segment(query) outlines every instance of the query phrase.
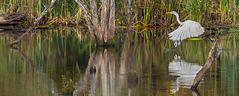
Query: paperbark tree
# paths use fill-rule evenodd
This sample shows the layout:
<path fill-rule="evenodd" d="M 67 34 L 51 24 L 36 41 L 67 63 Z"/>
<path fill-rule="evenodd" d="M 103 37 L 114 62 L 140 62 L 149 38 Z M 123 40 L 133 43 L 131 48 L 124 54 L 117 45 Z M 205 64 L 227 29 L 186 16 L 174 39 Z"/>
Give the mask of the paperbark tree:
<path fill-rule="evenodd" d="M 106 42 L 114 37 L 115 29 L 115 0 L 80 0 L 76 0 L 76 1 L 79 6 L 83 11 L 85 20 L 86 20 L 89 31 L 93 37 L 97 40 L 103 41 Z M 97 5 L 100 4 L 99 6 Z M 97 8 L 99 7 L 100 9 Z"/>

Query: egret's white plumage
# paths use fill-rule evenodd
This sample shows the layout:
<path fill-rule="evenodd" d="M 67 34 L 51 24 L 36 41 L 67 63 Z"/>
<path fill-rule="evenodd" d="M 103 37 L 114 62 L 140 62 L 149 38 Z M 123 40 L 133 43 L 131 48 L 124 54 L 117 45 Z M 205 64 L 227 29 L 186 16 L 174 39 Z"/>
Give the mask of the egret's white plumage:
<path fill-rule="evenodd" d="M 196 37 L 204 33 L 205 32 L 203 27 L 200 24 L 200 23 L 190 20 L 185 20 L 187 21 L 182 22 L 179 20 L 179 16 L 177 12 L 173 11 L 168 13 L 173 14 L 176 16 L 177 20 L 180 25 L 177 29 L 170 33 L 169 34 L 169 38 L 174 41 L 181 41 L 188 38 L 192 37 Z"/>

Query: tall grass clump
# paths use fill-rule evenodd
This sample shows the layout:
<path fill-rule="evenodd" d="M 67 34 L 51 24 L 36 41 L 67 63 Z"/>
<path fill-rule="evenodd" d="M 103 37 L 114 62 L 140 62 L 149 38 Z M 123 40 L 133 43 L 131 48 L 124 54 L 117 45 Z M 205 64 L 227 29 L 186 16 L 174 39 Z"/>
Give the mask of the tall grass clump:
<path fill-rule="evenodd" d="M 129 13 L 127 8 L 128 6 L 128 1 L 131 1 L 132 13 L 133 22 L 134 26 L 139 27 L 144 27 L 167 26 L 172 26 L 176 24 L 174 16 L 170 15 L 166 15 L 165 13 L 172 10 L 177 11 L 180 15 L 180 19 L 183 21 L 187 19 L 191 19 L 202 23 L 203 26 L 211 27 L 212 26 L 237 26 L 239 22 L 237 13 L 239 12 L 238 5 L 238 0 L 116 0 L 116 23 L 120 25 L 127 25 L 127 16 Z M 52 11 L 48 15 L 48 20 L 45 20 L 45 23 L 52 24 L 66 24 L 77 23 L 76 21 L 81 20 L 81 12 L 78 6 L 74 0 L 58 0 Z M 20 12 L 26 13 L 30 18 L 34 18 L 38 16 L 51 1 L 52 0 L 0 0 L 0 12 L 3 13 L 15 11 Z M 97 3 L 100 4 L 100 2 Z"/>
<path fill-rule="evenodd" d="M 27 15 L 30 19 L 30 21 L 40 15 L 42 11 L 43 11 L 45 7 L 49 6 L 51 0 L 0 0 L 0 12 L 5 13 L 9 13 L 13 11 L 14 10 L 18 12 L 27 14 Z M 52 11 L 50 11 L 50 12 L 47 19 L 45 19 L 44 23 L 53 24 L 67 24 L 76 23 L 75 21 L 80 19 L 80 17 L 75 15 L 82 15 L 76 13 L 80 10 L 79 9 L 75 1 L 73 0 L 58 0 L 55 5 Z"/>
<path fill-rule="evenodd" d="M 135 25 L 140 25 L 140 24 L 136 22 L 141 22 L 141 25 L 148 24 L 146 25 L 161 26 L 171 26 L 175 24 L 176 24 L 174 15 L 166 15 L 166 12 L 171 11 L 177 11 L 180 15 L 180 19 L 183 21 L 189 19 L 194 20 L 200 22 L 205 26 L 207 27 L 216 26 L 234 26 L 238 25 L 238 15 L 235 13 L 238 13 L 238 1 L 236 0 L 219 0 L 221 1 L 215 0 L 136 0 L 134 3 L 134 9 L 133 11 L 134 15 L 134 19 Z"/>

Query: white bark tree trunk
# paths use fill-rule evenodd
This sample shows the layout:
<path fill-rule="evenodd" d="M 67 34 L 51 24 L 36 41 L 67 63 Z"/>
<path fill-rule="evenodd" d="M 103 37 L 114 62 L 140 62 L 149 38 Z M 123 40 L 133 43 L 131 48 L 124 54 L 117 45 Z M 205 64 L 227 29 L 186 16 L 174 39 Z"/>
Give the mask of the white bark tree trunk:
<path fill-rule="evenodd" d="M 87 25 L 90 32 L 93 37 L 100 40 L 104 40 L 104 42 L 108 42 L 108 40 L 113 38 L 114 37 L 115 27 L 115 0 L 100 0 L 101 4 L 100 6 L 101 10 L 98 10 L 97 1 L 95 0 L 90 0 L 90 4 L 88 5 L 86 4 L 87 2 L 83 0 L 76 0 L 76 1 L 81 9 L 83 10 L 85 19 L 88 25 Z M 101 15 L 99 16 L 98 14 L 99 14 Z M 101 12 L 99 13 L 97 12 Z"/>

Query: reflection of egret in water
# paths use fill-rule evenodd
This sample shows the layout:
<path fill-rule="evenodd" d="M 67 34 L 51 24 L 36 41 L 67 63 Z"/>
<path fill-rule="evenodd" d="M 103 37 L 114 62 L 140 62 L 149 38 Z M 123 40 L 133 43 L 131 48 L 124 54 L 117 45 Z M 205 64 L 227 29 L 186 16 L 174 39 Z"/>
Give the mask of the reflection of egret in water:
<path fill-rule="evenodd" d="M 168 68 L 169 70 L 169 75 L 176 76 L 177 76 L 176 81 L 172 86 L 173 87 L 171 91 L 172 93 L 176 93 L 179 89 L 181 85 L 184 88 L 190 88 L 197 73 L 202 67 L 203 66 L 197 65 L 199 64 L 185 62 L 184 60 L 181 60 L 180 56 L 176 55 L 175 54 L 174 59 L 172 62 L 171 61 Z"/>

